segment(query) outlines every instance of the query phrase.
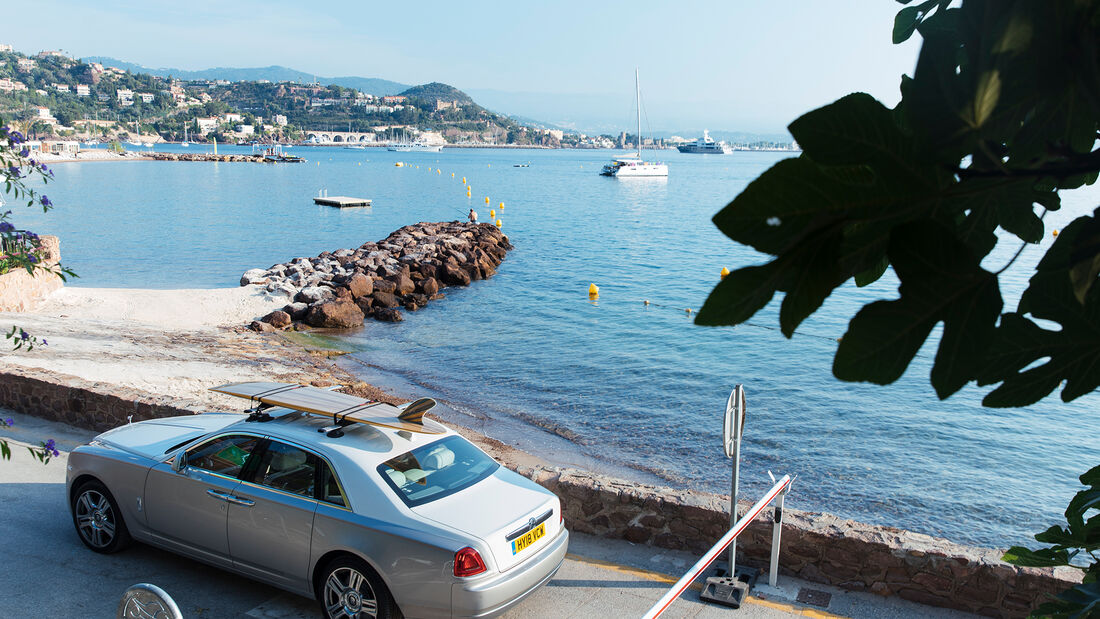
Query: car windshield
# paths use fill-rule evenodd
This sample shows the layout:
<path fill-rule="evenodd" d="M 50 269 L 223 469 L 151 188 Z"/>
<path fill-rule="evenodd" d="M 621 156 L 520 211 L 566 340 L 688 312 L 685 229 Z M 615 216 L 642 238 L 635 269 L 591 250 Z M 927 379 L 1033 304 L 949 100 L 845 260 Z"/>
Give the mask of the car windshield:
<path fill-rule="evenodd" d="M 414 507 L 454 493 L 472 485 L 492 474 L 500 465 L 460 436 L 451 436 L 394 457 L 378 466 L 378 470 L 382 477 L 397 493 L 408 506 Z"/>

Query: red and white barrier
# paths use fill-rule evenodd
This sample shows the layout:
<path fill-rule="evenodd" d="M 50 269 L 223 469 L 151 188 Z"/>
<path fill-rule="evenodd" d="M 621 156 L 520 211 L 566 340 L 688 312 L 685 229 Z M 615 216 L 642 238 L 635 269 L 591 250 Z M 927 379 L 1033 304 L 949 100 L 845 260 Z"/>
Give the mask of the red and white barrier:
<path fill-rule="evenodd" d="M 791 483 L 790 475 L 784 475 L 771 489 L 768 493 L 755 504 L 750 509 L 690 570 L 682 576 L 663 597 L 649 609 L 642 619 L 657 619 L 683 592 L 738 536 L 775 498 L 788 490 Z M 777 548 L 773 548 L 773 558 L 772 573 L 776 572 L 777 554 Z"/>

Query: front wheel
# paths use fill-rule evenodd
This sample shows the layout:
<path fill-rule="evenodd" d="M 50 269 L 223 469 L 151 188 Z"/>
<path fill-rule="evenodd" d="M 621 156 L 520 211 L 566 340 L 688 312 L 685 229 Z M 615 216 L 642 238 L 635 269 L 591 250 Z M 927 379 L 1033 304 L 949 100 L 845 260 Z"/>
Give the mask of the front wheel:
<path fill-rule="evenodd" d="M 323 615 L 328 619 L 391 619 L 398 616 L 394 602 L 382 580 L 368 564 L 357 558 L 348 556 L 338 558 L 327 564 L 321 575 L 319 598 Z"/>
<path fill-rule="evenodd" d="M 120 551 L 131 543 L 131 537 L 113 497 L 104 485 L 97 481 L 93 480 L 84 483 L 79 487 L 73 497 L 71 508 L 74 524 L 81 541 L 93 551 L 107 554 Z"/>

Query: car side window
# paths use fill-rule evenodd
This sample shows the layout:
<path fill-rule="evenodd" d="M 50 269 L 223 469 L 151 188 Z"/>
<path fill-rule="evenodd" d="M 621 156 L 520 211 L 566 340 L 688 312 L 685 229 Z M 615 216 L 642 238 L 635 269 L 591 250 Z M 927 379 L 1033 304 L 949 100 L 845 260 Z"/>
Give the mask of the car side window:
<path fill-rule="evenodd" d="M 318 457 L 294 446 L 272 440 L 266 449 L 255 474 L 255 483 L 264 486 L 309 498 L 314 498 L 315 479 Z"/>
<path fill-rule="evenodd" d="M 242 435 L 229 435 L 216 438 L 191 448 L 187 453 L 187 466 L 231 477 L 238 477 L 249 457 L 261 440 L 257 437 Z"/>
<path fill-rule="evenodd" d="M 322 484 L 321 482 L 322 494 L 319 498 L 323 501 L 332 504 L 343 507 L 348 507 L 347 503 L 340 486 L 330 466 L 325 462 L 321 467 Z"/>

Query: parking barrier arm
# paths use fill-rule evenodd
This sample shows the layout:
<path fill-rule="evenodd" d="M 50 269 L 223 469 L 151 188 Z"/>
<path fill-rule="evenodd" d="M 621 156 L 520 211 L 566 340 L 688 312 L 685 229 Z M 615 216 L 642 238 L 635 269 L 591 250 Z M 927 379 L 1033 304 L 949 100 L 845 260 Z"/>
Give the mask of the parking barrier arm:
<path fill-rule="evenodd" d="M 769 492 L 750 508 L 748 512 L 713 546 L 699 560 L 692 568 L 679 579 L 665 595 L 648 610 L 642 619 L 657 619 L 672 603 L 733 541 L 778 495 L 781 500 L 791 484 L 791 479 L 789 475 L 784 475 L 769 491 Z M 773 561 L 772 573 L 776 572 L 778 544 L 772 548 Z M 773 528 L 773 541 L 778 537 Z"/>

